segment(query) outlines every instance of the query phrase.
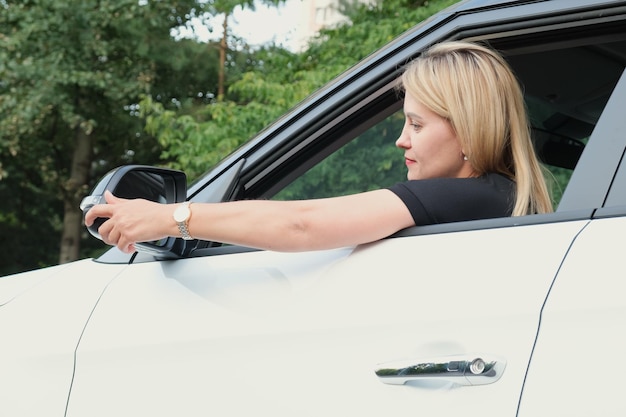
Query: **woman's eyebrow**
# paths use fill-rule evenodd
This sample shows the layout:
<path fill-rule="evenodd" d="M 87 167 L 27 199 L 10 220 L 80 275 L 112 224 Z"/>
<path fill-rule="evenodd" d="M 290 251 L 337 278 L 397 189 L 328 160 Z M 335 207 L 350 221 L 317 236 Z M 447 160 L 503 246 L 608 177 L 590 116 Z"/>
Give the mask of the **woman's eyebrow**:
<path fill-rule="evenodd" d="M 413 112 L 405 112 L 405 116 L 409 118 L 414 119 L 420 121 L 424 120 L 423 119 L 421 116 Z"/>

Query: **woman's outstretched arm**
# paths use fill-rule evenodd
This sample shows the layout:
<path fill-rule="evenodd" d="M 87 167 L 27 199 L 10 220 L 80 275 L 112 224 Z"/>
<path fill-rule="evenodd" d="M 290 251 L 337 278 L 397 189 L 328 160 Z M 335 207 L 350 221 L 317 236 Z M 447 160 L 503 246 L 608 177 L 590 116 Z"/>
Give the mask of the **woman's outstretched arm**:
<path fill-rule="evenodd" d="M 399 230 L 414 225 L 411 215 L 403 202 L 390 190 L 383 189 L 347 196 L 320 199 L 288 201 L 248 200 L 212 204 L 195 203 L 190 206 L 192 214 L 188 222 L 189 232 L 194 238 L 278 251 L 301 251 L 327 249 L 354 245 L 374 241 L 390 235 Z M 108 192 L 106 199 L 108 204 L 95 206 L 88 211 L 84 221 L 88 227 L 97 217 L 110 218 L 100 227 L 99 232 L 105 242 L 119 247 L 122 251 L 133 252 L 135 243 L 157 240 L 167 236 L 181 236 L 173 216 L 176 204 L 165 205 L 144 200 L 129 200 L 117 198 Z"/>

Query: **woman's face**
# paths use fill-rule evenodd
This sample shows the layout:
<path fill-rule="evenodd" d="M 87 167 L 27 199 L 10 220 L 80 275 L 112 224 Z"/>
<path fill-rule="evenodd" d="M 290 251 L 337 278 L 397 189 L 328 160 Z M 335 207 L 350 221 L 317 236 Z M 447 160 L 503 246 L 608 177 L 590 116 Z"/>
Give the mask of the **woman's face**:
<path fill-rule="evenodd" d="M 468 161 L 464 160 L 463 153 L 456 135 L 448 120 L 441 117 L 428 109 L 407 92 L 404 101 L 405 123 L 401 134 L 396 142 L 396 146 L 404 150 L 405 162 L 408 170 L 407 179 L 412 180 L 446 177 L 472 177 L 472 168 Z"/>

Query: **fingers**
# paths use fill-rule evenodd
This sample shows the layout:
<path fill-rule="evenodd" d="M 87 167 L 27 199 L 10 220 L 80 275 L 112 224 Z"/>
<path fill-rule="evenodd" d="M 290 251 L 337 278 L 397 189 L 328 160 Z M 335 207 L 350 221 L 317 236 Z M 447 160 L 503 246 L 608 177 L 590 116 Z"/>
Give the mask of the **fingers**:
<path fill-rule="evenodd" d="M 85 215 L 85 226 L 91 226 L 96 218 L 110 218 L 113 212 L 112 208 L 108 205 L 104 204 L 99 204 L 101 205 L 96 205 L 90 208 Z"/>
<path fill-rule="evenodd" d="M 115 245 L 119 237 L 113 230 L 114 226 L 114 222 L 106 220 L 98 229 L 98 232 L 102 240 L 106 243 L 111 245 Z"/>
<path fill-rule="evenodd" d="M 98 234 L 99 233 L 104 243 L 113 246 L 117 246 L 122 252 L 126 253 L 130 253 L 135 252 L 135 247 L 134 242 L 128 240 L 114 221 L 108 220 L 103 223 L 98 230 Z"/>
<path fill-rule="evenodd" d="M 105 199 L 105 201 L 109 204 L 115 204 L 124 201 L 124 199 L 115 196 L 108 190 L 106 190 L 104 195 Z"/>
<path fill-rule="evenodd" d="M 98 204 L 93 206 L 85 213 L 84 220 L 85 226 L 88 227 L 92 225 L 97 218 L 109 219 L 113 217 L 114 211 L 113 205 L 119 201 L 111 192 L 107 190 L 104 195 L 107 204 Z M 101 226 L 98 229 L 98 233 L 103 241 L 104 242 L 110 245 L 116 245 L 117 240 L 119 240 L 119 234 L 113 233 L 114 222 L 108 220 L 103 222 Z"/>
<path fill-rule="evenodd" d="M 134 242 L 130 240 L 128 236 L 125 234 L 123 229 L 117 223 L 112 229 L 108 236 L 109 241 L 108 244 L 118 247 L 122 252 L 127 253 L 131 253 L 131 247 L 134 247 Z"/>
<path fill-rule="evenodd" d="M 107 220 L 97 229 L 101 239 L 109 245 L 116 246 L 125 253 L 135 252 L 135 242 L 147 242 L 160 239 L 166 235 L 167 231 L 159 230 L 159 222 L 150 222 L 149 219 L 155 219 L 159 217 L 159 211 L 165 210 L 167 206 L 140 199 L 133 199 L 129 200 L 117 197 L 108 191 L 103 195 L 107 204 L 99 204 L 90 208 L 85 215 L 85 226 L 90 227 L 97 217 Z"/>
<path fill-rule="evenodd" d="M 120 203 L 125 200 L 114 196 L 111 192 L 107 190 L 104 195 L 107 204 L 99 204 L 92 207 L 88 210 L 85 216 L 84 220 L 87 227 L 91 226 L 94 220 L 99 217 L 106 218 L 112 217 L 114 208 L 111 206 Z"/>

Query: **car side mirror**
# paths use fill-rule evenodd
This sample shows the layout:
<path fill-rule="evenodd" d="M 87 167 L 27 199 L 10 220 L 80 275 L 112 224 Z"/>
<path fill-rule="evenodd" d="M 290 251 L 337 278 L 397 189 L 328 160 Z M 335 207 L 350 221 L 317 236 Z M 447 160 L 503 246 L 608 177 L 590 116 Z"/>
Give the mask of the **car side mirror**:
<path fill-rule="evenodd" d="M 84 217 L 90 208 L 98 204 L 106 204 L 104 195 L 106 190 L 118 197 L 128 199 L 135 199 L 139 198 L 165 204 L 182 202 L 186 200 L 187 194 L 187 179 L 185 173 L 180 171 L 149 166 L 135 165 L 127 165 L 113 169 L 104 176 L 94 188 L 89 196 L 84 197 L 80 205 Z M 176 242 L 176 238 L 170 237 L 159 241 L 140 243 L 136 244 L 137 251 L 147 252 L 159 257 L 169 258 L 178 257 L 184 245 Z M 87 228 L 91 235 L 101 240 L 98 229 L 107 219 L 99 217 L 92 225 Z"/>

